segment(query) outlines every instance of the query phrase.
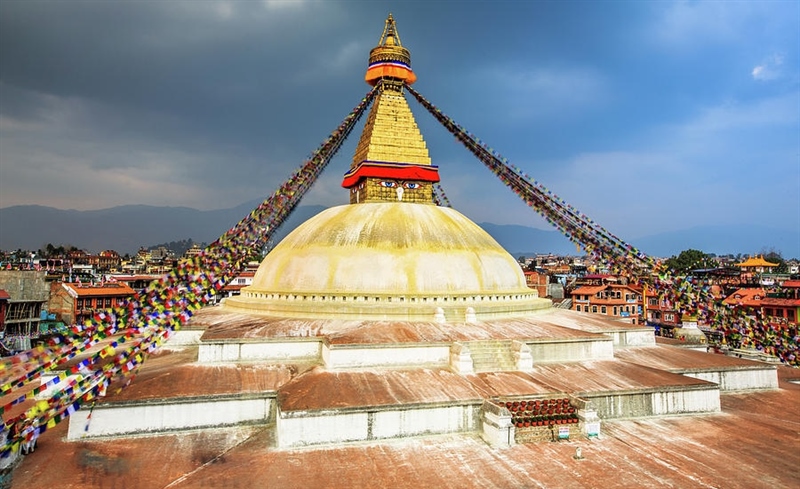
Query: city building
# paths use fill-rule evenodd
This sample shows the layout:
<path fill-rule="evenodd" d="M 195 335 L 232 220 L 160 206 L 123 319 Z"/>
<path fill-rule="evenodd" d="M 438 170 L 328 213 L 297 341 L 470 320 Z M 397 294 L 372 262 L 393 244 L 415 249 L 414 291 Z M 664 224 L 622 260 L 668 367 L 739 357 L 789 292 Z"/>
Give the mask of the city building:
<path fill-rule="evenodd" d="M 50 313 L 55 315 L 57 319 L 67 324 L 81 323 L 98 311 L 115 307 L 119 305 L 125 300 L 134 296 L 135 292 L 132 288 L 123 283 L 84 284 L 59 282 L 52 284 L 48 307 Z"/>
<path fill-rule="evenodd" d="M 572 303 L 572 310 L 580 312 L 589 312 L 626 320 L 633 324 L 637 324 L 642 310 L 642 288 L 620 282 L 616 276 L 597 274 L 582 277 L 577 288 L 571 291 Z"/>
<path fill-rule="evenodd" d="M 33 270 L 0 270 L 0 289 L 5 291 L 8 296 L 3 320 L 4 326 L 4 343 L 11 351 L 19 351 L 31 348 L 31 339 L 38 337 L 40 333 L 41 312 L 49 297 L 49 287 L 46 281 L 46 272 Z"/>
<path fill-rule="evenodd" d="M 741 288 L 725 298 L 724 302 L 729 305 L 743 310 L 746 314 L 751 315 L 759 314 L 770 321 L 776 323 L 797 323 L 800 316 L 800 280 L 789 280 L 783 283 L 780 292 L 773 292 L 760 288 Z"/>

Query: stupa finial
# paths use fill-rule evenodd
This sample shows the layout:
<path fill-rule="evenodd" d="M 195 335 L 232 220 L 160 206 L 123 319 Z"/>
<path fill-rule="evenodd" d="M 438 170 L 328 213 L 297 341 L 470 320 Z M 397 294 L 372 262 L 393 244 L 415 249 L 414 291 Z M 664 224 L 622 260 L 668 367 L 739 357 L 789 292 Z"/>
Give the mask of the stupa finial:
<path fill-rule="evenodd" d="M 380 46 L 394 46 L 392 45 L 402 46 L 400 40 L 399 35 L 397 31 L 395 22 L 391 13 L 390 12 L 385 22 L 385 26 L 381 37 L 378 44 Z"/>
<path fill-rule="evenodd" d="M 342 186 L 350 190 L 350 203 L 396 202 L 433 204 L 433 184 L 439 181 L 438 168 L 432 164 L 426 145 L 403 93 L 403 87 L 417 79 L 410 66 L 410 52 L 401 45 L 393 16 L 389 13 L 378 45 L 370 51 L 369 66 L 365 78 L 370 85 L 378 87 L 379 92 L 374 101 L 357 146 L 350 169 L 344 176 Z"/>
<path fill-rule="evenodd" d="M 416 82 L 416 76 L 411 69 L 410 51 L 402 46 L 394 18 L 390 12 L 386 20 L 382 34 L 377 46 L 370 51 L 369 60 L 369 66 L 365 78 L 366 83 L 375 86 L 380 80 L 390 80 L 401 83 L 410 84 Z"/>

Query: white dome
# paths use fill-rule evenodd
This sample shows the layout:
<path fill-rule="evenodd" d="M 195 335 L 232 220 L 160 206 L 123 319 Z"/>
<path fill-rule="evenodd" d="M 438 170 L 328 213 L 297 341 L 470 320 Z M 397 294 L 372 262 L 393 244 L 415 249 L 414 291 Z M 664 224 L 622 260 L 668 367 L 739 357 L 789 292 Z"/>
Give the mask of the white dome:
<path fill-rule="evenodd" d="M 477 315 L 517 312 L 522 304 L 526 310 L 542 308 L 544 301 L 538 299 L 535 291 L 527 287 L 523 273 L 516 260 L 487 233 L 469 219 L 453 209 L 431 205 L 406 203 L 364 203 L 334 207 L 324 211 L 299 226 L 268 254 L 261 264 L 250 286 L 243 289 L 241 297 L 227 299 L 226 307 L 242 308 L 280 315 L 319 317 L 395 317 L 432 319 L 437 307 L 444 308 L 450 318 L 454 312 L 473 308 Z"/>

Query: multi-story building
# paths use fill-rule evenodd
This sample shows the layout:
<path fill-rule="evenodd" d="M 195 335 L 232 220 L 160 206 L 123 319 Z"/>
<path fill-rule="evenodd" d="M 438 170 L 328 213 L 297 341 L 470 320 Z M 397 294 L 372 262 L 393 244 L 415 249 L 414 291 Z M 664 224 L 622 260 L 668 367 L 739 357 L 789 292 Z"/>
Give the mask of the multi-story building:
<path fill-rule="evenodd" d="M 121 304 L 126 299 L 133 297 L 135 292 L 132 288 L 122 283 L 105 283 L 98 285 L 86 285 L 74 283 L 65 283 L 53 283 L 50 296 L 49 307 L 50 313 L 55 314 L 57 319 L 68 324 L 79 323 L 90 317 L 97 311 L 111 308 Z"/>
<path fill-rule="evenodd" d="M 647 293 L 652 289 L 643 289 L 643 318 L 646 324 L 655 328 L 658 335 L 663 336 L 672 337 L 674 328 L 682 327 L 682 317 L 680 311 L 676 309 L 675 305 L 653 291 L 653 294 Z"/>
<path fill-rule="evenodd" d="M 89 255 L 89 264 L 95 266 L 98 271 L 110 271 L 118 269 L 121 263 L 121 258 L 118 252 L 111 250 L 105 250 L 95 255 Z"/>
<path fill-rule="evenodd" d="M 39 336 L 41 315 L 42 310 L 48 299 L 49 293 L 49 287 L 46 281 L 46 272 L 33 270 L 1 270 L 0 275 L 0 288 L 6 291 L 8 298 L 3 319 L 5 344 L 15 351 L 25 350 L 31 348 L 31 339 Z"/>
<path fill-rule="evenodd" d="M 640 315 L 642 311 L 642 291 L 639 287 L 621 282 L 615 277 L 608 275 L 588 275 L 582 279 L 582 284 L 571 292 L 572 302 L 571 310 L 586 312 L 611 316 L 628 321 L 633 324 L 638 324 Z"/>
<path fill-rule="evenodd" d="M 549 282 L 549 275 L 535 271 L 524 271 L 527 287 L 537 290 L 539 297 L 546 297 L 550 294 L 548 288 Z"/>
<path fill-rule="evenodd" d="M 800 318 L 800 280 L 786 280 L 778 292 L 768 292 L 761 288 L 740 288 L 726 298 L 724 302 L 732 307 L 743 309 L 745 313 L 750 314 L 760 313 L 763 318 L 772 323 L 797 323 Z"/>
<path fill-rule="evenodd" d="M 147 287 L 152 282 L 159 279 L 161 275 L 140 273 L 141 274 L 117 274 L 108 276 L 107 281 L 111 283 L 117 282 L 122 283 L 130 287 L 135 291 L 139 291 Z"/>
<path fill-rule="evenodd" d="M 218 295 L 217 300 L 227 297 L 229 297 L 240 294 L 241 289 L 252 284 L 253 278 L 258 268 L 259 262 L 249 263 L 246 268 L 228 283 L 222 289 Z"/>

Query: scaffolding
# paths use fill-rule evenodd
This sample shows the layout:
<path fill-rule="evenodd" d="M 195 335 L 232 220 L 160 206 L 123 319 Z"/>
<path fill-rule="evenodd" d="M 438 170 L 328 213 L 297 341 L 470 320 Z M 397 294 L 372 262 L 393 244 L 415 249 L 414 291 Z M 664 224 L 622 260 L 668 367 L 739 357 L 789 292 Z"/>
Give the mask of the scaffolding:
<path fill-rule="evenodd" d="M 4 290 L 10 295 L 3 323 L 5 328 L 0 334 L 0 338 L 7 349 L 17 351 L 29 349 L 31 345 L 31 339 L 39 336 L 39 324 L 41 320 L 42 309 L 49 299 L 50 291 L 49 285 L 46 281 L 46 272 L 31 270 L 5 270 L 0 272 L 0 289 Z"/>

